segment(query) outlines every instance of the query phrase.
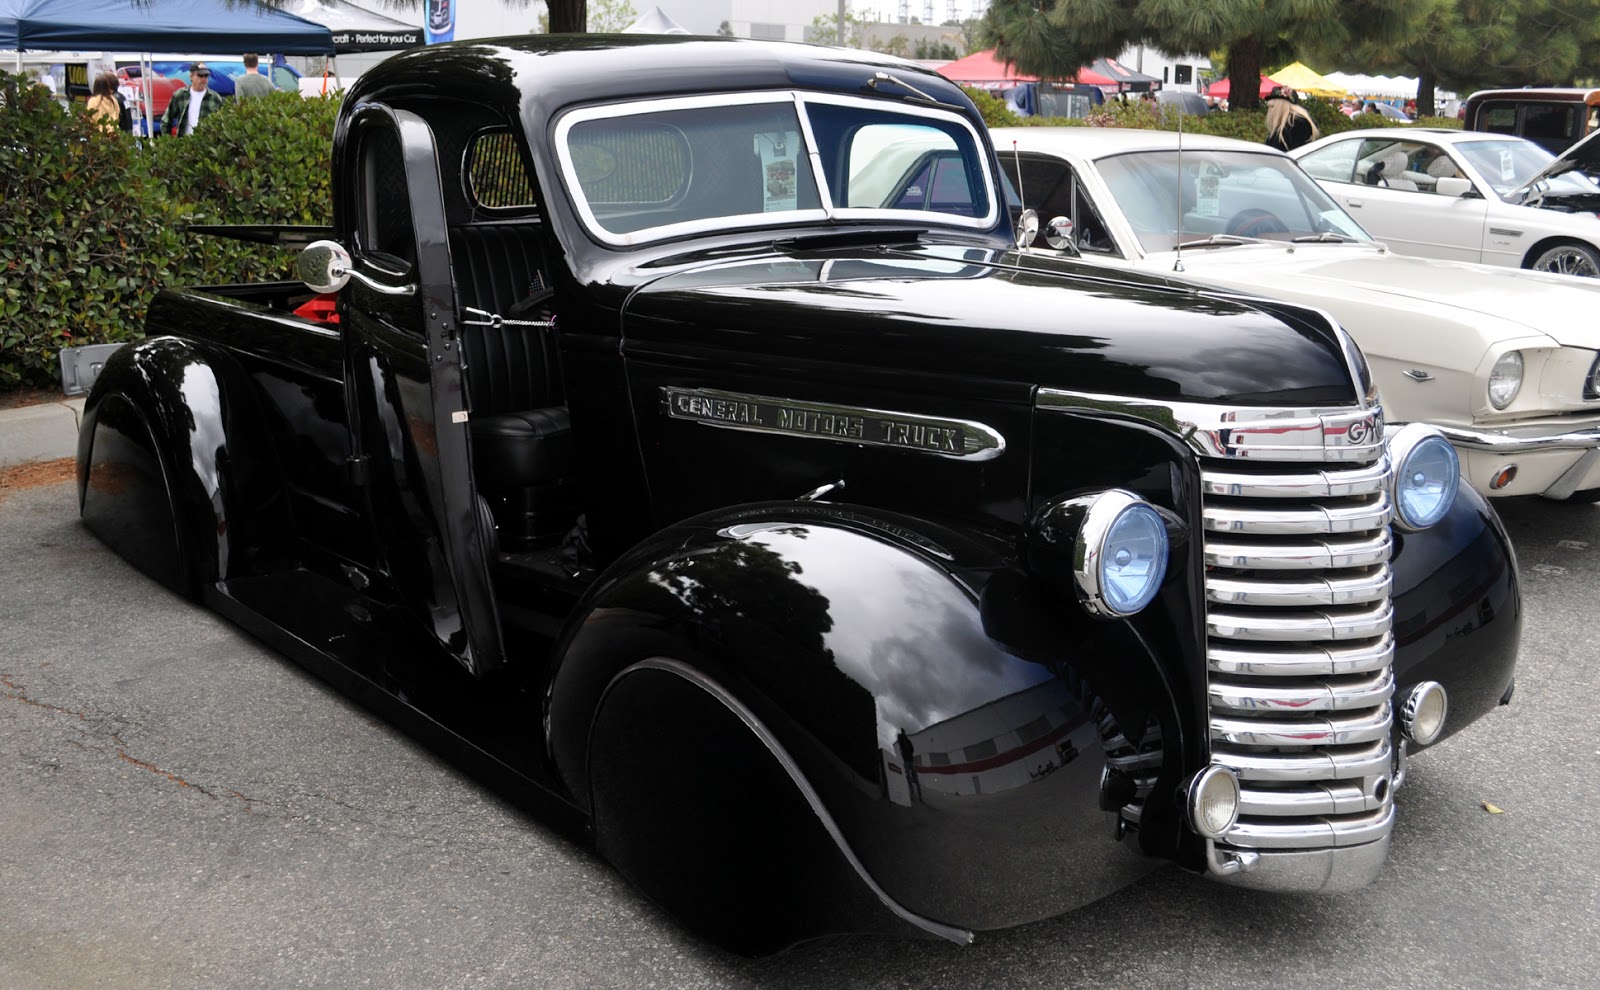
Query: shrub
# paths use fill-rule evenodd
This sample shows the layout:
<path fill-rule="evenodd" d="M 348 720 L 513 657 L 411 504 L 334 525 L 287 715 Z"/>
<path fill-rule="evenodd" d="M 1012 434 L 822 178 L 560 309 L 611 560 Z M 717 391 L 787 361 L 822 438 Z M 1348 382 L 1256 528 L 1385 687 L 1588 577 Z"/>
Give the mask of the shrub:
<path fill-rule="evenodd" d="M 986 125 L 991 128 L 996 127 L 1017 126 L 1024 122 L 1022 118 L 1008 107 L 1004 101 L 982 90 L 971 87 L 961 87 L 979 111 Z"/>
<path fill-rule="evenodd" d="M 220 239 L 186 237 L 181 229 L 186 223 L 330 224 L 331 143 L 337 100 L 306 100 L 288 93 L 230 103 L 202 120 L 193 136 L 141 144 L 121 133 L 107 134 L 92 124 L 81 108 L 62 109 L 43 88 L 0 71 L 0 374 L 0 389 L 25 385 L 49 387 L 58 381 L 60 347 L 138 339 L 149 301 L 160 286 L 260 280 L 287 273 L 293 262 L 287 251 Z"/>
<path fill-rule="evenodd" d="M 169 279 L 180 241 L 162 185 L 153 178 L 139 148 L 121 133 L 105 134 L 79 107 L 64 111 L 47 91 L 24 78 L 0 72 L 0 287 L 0 389 L 25 384 L 46 387 L 59 380 L 57 351 L 66 346 L 137 338 L 144 311 L 157 288 Z"/>
<path fill-rule="evenodd" d="M 1449 116 L 1426 116 L 1416 118 L 1413 125 L 1419 127 L 1442 129 L 1452 129 L 1459 130 L 1463 128 L 1463 121 L 1457 117 Z"/>
<path fill-rule="evenodd" d="M 331 225 L 331 154 L 333 129 L 339 105 L 338 98 L 306 99 L 294 93 L 276 92 L 257 99 L 233 100 L 201 121 L 190 139 L 158 139 L 150 150 L 153 169 L 165 179 L 172 200 L 181 206 L 184 223 Z M 175 284 L 211 284 L 264 280 L 288 275 L 294 257 L 281 249 L 207 237 L 200 250 L 187 253 L 175 267 Z"/>

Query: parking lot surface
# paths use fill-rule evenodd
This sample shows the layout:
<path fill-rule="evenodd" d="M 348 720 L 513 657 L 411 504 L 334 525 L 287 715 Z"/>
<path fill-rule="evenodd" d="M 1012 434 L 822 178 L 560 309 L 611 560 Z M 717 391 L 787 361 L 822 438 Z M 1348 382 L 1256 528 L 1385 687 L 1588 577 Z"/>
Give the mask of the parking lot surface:
<path fill-rule="evenodd" d="M 681 931 L 593 854 L 522 813 L 221 619 L 166 592 L 115 557 L 79 525 L 70 483 L 0 493 L 0 989 L 289 988 L 879 988 L 1592 987 L 1600 967 L 1600 834 L 1590 821 L 1600 807 L 1600 678 L 1594 618 L 1600 611 L 1600 508 L 1535 502 L 1499 505 L 1520 554 L 1526 613 L 1516 701 L 1411 762 L 1388 868 L 1372 888 L 1334 897 L 1286 897 L 1236 890 L 1170 868 L 1068 916 L 981 937 L 973 947 L 871 937 L 837 938 L 757 961 L 731 957 Z"/>

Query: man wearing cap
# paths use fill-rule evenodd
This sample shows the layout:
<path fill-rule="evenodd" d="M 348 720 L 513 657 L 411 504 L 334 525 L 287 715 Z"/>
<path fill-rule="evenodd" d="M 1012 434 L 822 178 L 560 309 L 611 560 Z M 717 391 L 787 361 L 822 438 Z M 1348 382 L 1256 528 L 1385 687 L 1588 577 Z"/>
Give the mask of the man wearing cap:
<path fill-rule="evenodd" d="M 210 69 L 202 62 L 194 62 L 190 70 L 190 87 L 174 92 L 162 118 L 162 132 L 183 135 L 191 133 L 199 120 L 223 106 L 223 98 L 209 88 Z"/>

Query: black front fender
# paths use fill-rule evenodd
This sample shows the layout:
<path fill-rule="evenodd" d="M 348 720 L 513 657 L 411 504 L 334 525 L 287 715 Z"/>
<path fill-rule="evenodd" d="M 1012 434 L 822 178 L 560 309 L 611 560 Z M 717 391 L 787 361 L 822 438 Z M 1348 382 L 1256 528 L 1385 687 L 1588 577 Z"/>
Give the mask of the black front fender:
<path fill-rule="evenodd" d="M 1511 687 L 1519 647 L 1522 618 L 1518 571 L 1513 548 L 1500 520 L 1490 503 L 1463 480 L 1450 513 L 1439 524 L 1418 533 L 1397 532 L 1398 546 L 1393 558 L 1396 709 L 1417 682 L 1428 680 L 1438 681 L 1448 692 L 1449 712 L 1442 740 L 1494 709 Z"/>
<path fill-rule="evenodd" d="M 646 659 L 665 658 L 694 667 L 750 711 L 767 744 L 799 768 L 850 851 L 893 901 L 916 915 L 964 928 L 995 928 L 1048 917 L 1101 897 L 1160 863 L 1116 844 L 1117 814 L 1100 807 L 1108 738 L 1141 738 L 1145 726 L 1120 728 L 1100 695 L 1109 676 L 1126 695 L 1128 678 L 1110 672 L 1145 669 L 1155 658 L 1138 656 L 1138 639 L 1117 640 L 1115 656 L 1100 655 L 1110 640 L 1056 638 L 1052 657 L 1001 644 L 999 628 L 1027 625 L 1018 614 L 1049 607 L 1015 588 L 1024 578 L 1001 546 L 977 542 L 918 519 L 824 503 L 783 503 L 715 513 L 668 529 L 618 562 L 581 605 L 550 674 L 547 717 L 550 754 L 575 800 L 587 808 L 591 753 L 615 742 L 590 732 L 603 695 L 618 673 Z M 659 760 L 695 759 L 683 752 L 654 719 Z M 1001 604 L 979 604 L 1005 574 Z M 1162 699 L 1131 706 L 1143 714 L 1171 707 Z M 1066 629 L 1047 614 L 1031 624 Z M 1135 678 L 1146 691 L 1156 680 Z"/>

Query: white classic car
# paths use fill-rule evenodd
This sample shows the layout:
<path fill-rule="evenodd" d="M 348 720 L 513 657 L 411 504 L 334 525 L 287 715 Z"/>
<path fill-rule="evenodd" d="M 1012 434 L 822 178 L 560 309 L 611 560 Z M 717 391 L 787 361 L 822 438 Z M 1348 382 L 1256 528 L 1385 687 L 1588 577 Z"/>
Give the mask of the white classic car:
<path fill-rule="evenodd" d="M 1077 254 L 1086 261 L 1164 276 L 1177 283 L 1269 296 L 1323 308 L 1342 324 L 1366 352 L 1391 419 L 1437 425 L 1458 449 L 1462 475 L 1483 493 L 1600 501 L 1600 329 L 1592 315 L 1600 310 L 1600 282 L 1396 255 L 1374 239 L 1286 155 L 1262 145 L 1229 139 L 1188 135 L 1162 131 L 1075 127 L 995 129 L 992 133 L 1004 169 L 1024 204 L 1038 213 L 1042 228 L 1030 251 Z"/>
<path fill-rule="evenodd" d="M 1593 277 L 1600 276 L 1600 186 L 1577 170 L 1594 168 L 1600 145 L 1588 137 L 1558 157 L 1532 141 L 1510 135 L 1471 131 L 1368 129 L 1337 133 L 1297 149 L 1291 156 L 1375 236 L 1400 253 Z"/>

